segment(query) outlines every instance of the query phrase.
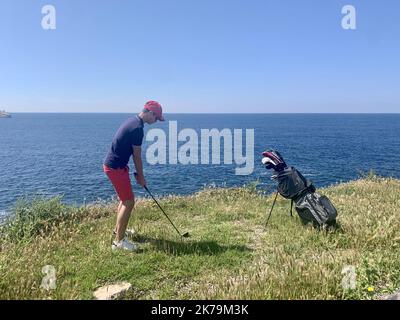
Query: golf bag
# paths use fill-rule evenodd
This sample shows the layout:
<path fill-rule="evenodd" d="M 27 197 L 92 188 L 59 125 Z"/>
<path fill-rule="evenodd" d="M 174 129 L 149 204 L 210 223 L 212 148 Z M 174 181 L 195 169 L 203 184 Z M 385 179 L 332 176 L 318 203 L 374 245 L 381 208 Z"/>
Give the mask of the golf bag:
<path fill-rule="evenodd" d="M 276 201 L 278 193 L 285 198 L 291 200 L 291 208 L 290 212 L 292 216 L 293 201 L 295 204 L 295 208 L 303 224 L 312 223 L 314 226 L 319 227 L 334 225 L 336 221 L 337 211 L 331 202 L 326 196 L 322 196 L 316 192 L 316 189 L 312 182 L 308 180 L 294 167 L 288 167 L 280 154 L 277 151 L 271 150 L 263 152 L 263 158 L 262 163 L 269 169 L 273 169 L 274 173 L 271 178 L 278 182 L 276 195 L 266 224 L 267 225 Z"/>

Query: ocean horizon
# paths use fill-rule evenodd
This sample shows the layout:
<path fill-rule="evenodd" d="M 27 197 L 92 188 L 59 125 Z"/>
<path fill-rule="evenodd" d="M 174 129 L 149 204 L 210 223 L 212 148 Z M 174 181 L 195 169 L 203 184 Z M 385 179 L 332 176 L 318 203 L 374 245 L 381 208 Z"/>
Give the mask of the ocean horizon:
<path fill-rule="evenodd" d="M 197 114 L 204 115 L 230 115 L 241 114 L 245 115 L 248 114 L 252 115 L 256 114 L 269 115 L 289 115 L 308 114 L 335 115 L 387 115 L 385 114 L 391 115 L 391 114 L 395 115 L 400 114 L 400 112 L 229 112 L 231 113 L 223 112 L 212 112 L 214 113 L 206 112 L 185 112 L 173 113 L 163 112 L 164 115 L 192 115 L 190 114 L 197 115 Z M 7 111 L 11 114 L 136 114 L 139 112 L 76 112 L 55 112 L 47 111 L 43 112 L 39 111 L 35 112 L 23 112 L 15 111 L 17 112 Z"/>

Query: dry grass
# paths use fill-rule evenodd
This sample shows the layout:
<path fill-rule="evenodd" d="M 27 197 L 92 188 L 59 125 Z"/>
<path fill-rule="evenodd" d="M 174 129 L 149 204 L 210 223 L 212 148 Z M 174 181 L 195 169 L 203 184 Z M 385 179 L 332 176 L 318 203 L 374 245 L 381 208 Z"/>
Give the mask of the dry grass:
<path fill-rule="evenodd" d="M 161 200 L 162 204 L 181 230 L 190 230 L 192 237 L 182 242 L 154 204 L 146 199 L 138 203 L 131 224 L 138 232 L 134 239 L 142 243 L 143 252 L 138 254 L 124 252 L 114 253 L 110 251 L 110 239 L 115 221 L 115 204 L 77 208 L 66 207 L 57 200 L 23 205 L 21 210 L 29 211 L 33 219 L 21 219 L 2 231 L 0 259 L 0 299 L 91 299 L 93 291 L 100 286 L 122 280 L 132 283 L 133 288 L 124 298 L 129 299 L 370 299 L 400 288 L 400 180 L 370 177 L 318 191 L 329 196 L 339 210 L 339 230 L 321 231 L 302 226 L 297 217 L 291 218 L 289 214 L 290 201 L 279 199 L 267 230 L 263 228 L 267 211 L 273 200 L 272 196 L 264 197 L 253 188 L 227 189 L 207 189 L 188 197 L 168 197 Z M 56 268 L 57 289 L 48 291 L 41 288 L 42 268 L 47 264 Z M 356 288 L 348 291 L 342 287 L 342 269 L 349 264 L 356 269 Z"/>

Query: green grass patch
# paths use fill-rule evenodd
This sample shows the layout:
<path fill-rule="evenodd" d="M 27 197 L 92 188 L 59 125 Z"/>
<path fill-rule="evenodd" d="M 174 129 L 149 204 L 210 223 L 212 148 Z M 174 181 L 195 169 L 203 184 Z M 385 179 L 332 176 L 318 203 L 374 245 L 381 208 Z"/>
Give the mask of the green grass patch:
<path fill-rule="evenodd" d="M 120 281 L 130 282 L 133 288 L 125 295 L 124 299 L 372 299 L 400 288 L 400 180 L 380 178 L 370 174 L 362 179 L 318 190 L 329 197 L 338 209 L 340 228 L 327 231 L 303 227 L 297 216 L 289 217 L 290 202 L 279 197 L 267 230 L 263 227 L 274 196 L 262 196 L 254 185 L 244 188 L 223 189 L 209 188 L 190 196 L 172 196 L 161 199 L 161 204 L 181 231 L 189 231 L 191 237 L 182 241 L 153 202 L 146 200 L 139 200 L 129 225 L 137 231 L 131 240 L 140 243 L 143 249 L 141 253 L 111 252 L 111 239 L 115 221 L 116 203 L 75 207 L 63 205 L 60 198 L 46 200 L 20 201 L 16 207 L 14 217 L 0 228 L 0 299 L 93 299 L 93 293 L 98 287 Z M 42 268 L 47 265 L 54 266 L 56 273 L 56 290 L 41 289 L 43 277 Z M 353 266 L 356 271 L 356 288 L 344 289 L 342 284 L 345 266 Z"/>

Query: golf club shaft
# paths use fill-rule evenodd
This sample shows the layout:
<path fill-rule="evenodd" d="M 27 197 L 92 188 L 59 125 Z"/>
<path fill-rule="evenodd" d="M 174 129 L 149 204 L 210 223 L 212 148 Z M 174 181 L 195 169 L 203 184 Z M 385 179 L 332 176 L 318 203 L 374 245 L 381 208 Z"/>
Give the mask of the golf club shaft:
<path fill-rule="evenodd" d="M 167 218 L 171 224 L 182 238 L 182 234 L 180 232 L 175 226 L 171 220 L 165 212 L 158 202 L 153 196 L 152 194 L 147 187 L 148 186 L 144 186 L 145 189 L 149 194 L 157 205 Z"/>

